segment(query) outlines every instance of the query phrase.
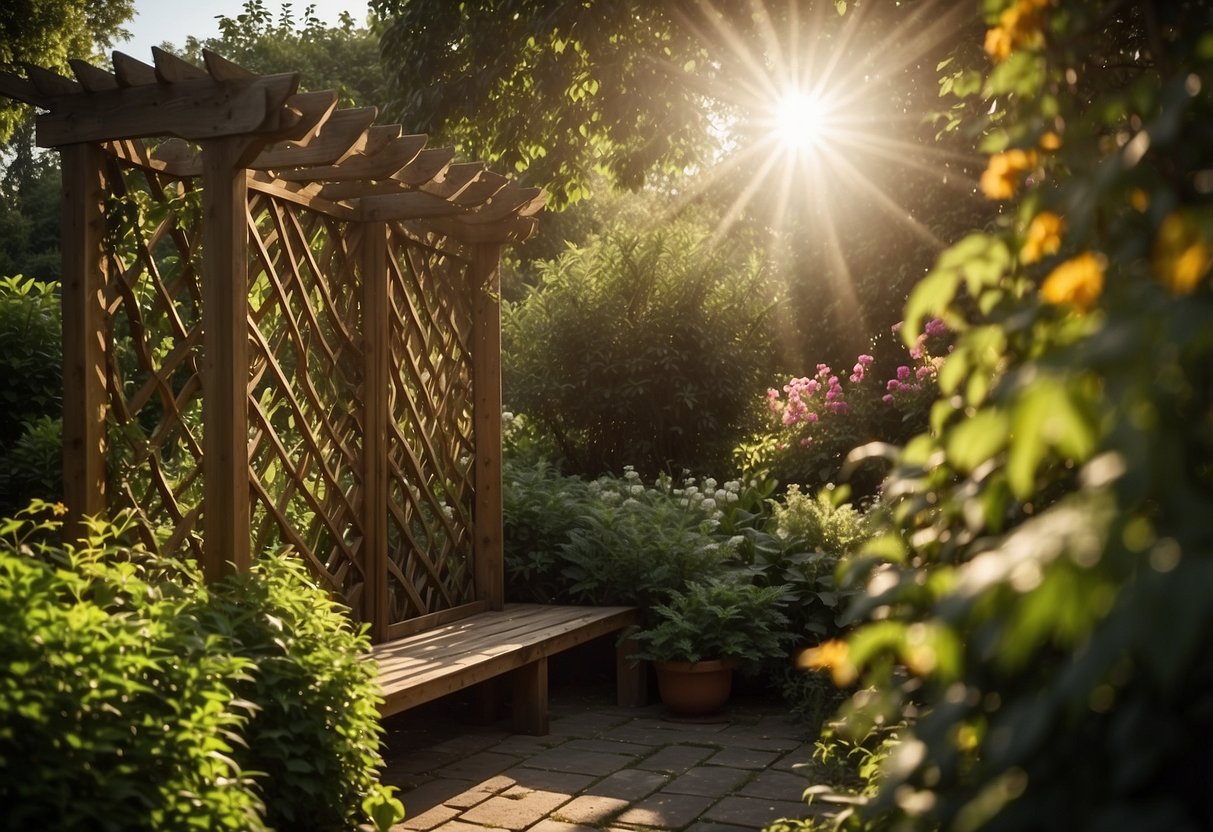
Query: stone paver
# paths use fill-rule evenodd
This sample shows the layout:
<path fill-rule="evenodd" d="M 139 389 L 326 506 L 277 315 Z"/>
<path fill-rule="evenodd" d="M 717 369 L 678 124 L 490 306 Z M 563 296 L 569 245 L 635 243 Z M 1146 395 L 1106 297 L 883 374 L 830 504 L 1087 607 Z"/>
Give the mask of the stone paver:
<path fill-rule="evenodd" d="M 506 733 L 505 720 L 491 728 L 442 723 L 442 719 L 394 722 L 387 738 L 385 782 L 398 785 L 409 816 L 392 832 L 738 832 L 753 832 L 781 817 L 807 817 L 824 813 L 826 806 L 809 806 L 800 800 L 804 789 L 813 782 L 813 743 L 770 702 L 745 701 L 716 717 L 700 721 L 677 721 L 665 718 L 659 705 L 633 710 L 618 708 L 601 694 L 583 690 L 579 698 L 551 708 L 553 733 L 539 738 Z"/>
<path fill-rule="evenodd" d="M 618 771 L 602 779 L 585 789 L 585 793 L 629 800 L 635 800 L 645 797 L 666 784 L 672 778 L 667 774 L 635 768 Z"/>
<path fill-rule="evenodd" d="M 634 755 L 616 754 L 570 749 L 561 746 L 546 750 L 524 761 L 522 765 L 527 767 L 594 775 L 605 775 L 630 765 L 634 760 Z"/>
<path fill-rule="evenodd" d="M 425 832 L 454 819 L 461 813 L 459 809 L 443 805 L 437 805 L 418 814 L 411 814 L 400 826 L 405 829 Z"/>
<path fill-rule="evenodd" d="M 707 762 L 712 765 L 728 766 L 736 768 L 763 769 L 783 756 L 777 752 L 757 750 L 734 747 L 728 747 L 720 750 L 710 757 Z"/>
<path fill-rule="evenodd" d="M 713 802 L 711 798 L 692 795 L 681 795 L 659 792 L 635 803 L 617 818 L 617 823 L 629 825 L 673 829 L 684 827 L 699 817 Z"/>
<path fill-rule="evenodd" d="M 597 832 L 595 827 L 588 826 L 564 822 L 549 818 L 543 820 L 531 827 L 527 832 Z"/>
<path fill-rule="evenodd" d="M 518 831 L 525 829 L 543 819 L 559 806 L 570 799 L 567 795 L 542 791 L 528 791 L 514 796 L 497 795 L 464 812 L 461 819 L 467 822 Z"/>
<path fill-rule="evenodd" d="M 799 774 L 785 771 L 771 769 L 760 772 L 737 792 L 744 796 L 771 799 L 787 800 L 801 797 L 805 788 L 812 783 L 808 778 Z"/>
<path fill-rule="evenodd" d="M 709 809 L 703 813 L 703 819 L 716 822 L 753 828 L 761 828 L 780 818 L 799 818 L 808 815 L 806 804 L 793 800 L 772 800 L 734 795 L 723 798 Z"/>
<path fill-rule="evenodd" d="M 596 780 L 596 776 L 562 771 L 552 771 L 535 768 L 518 767 L 507 770 L 504 774 L 515 781 L 517 785 L 530 789 L 561 793 L 571 795 L 581 791 Z"/>
<path fill-rule="evenodd" d="M 498 774 L 511 766 L 518 764 L 521 758 L 517 756 L 502 754 L 490 751 L 481 751 L 451 762 L 438 769 L 437 773 L 444 777 L 479 781 Z"/>
<path fill-rule="evenodd" d="M 512 778 L 504 775 L 498 775 L 482 782 L 454 796 L 443 801 L 445 805 L 461 809 L 469 808 L 492 796 L 516 785 L 516 781 Z"/>
<path fill-rule="evenodd" d="M 572 823 L 599 827 L 631 805 L 628 800 L 587 794 L 577 797 L 560 807 L 554 814 L 557 819 Z"/>
<path fill-rule="evenodd" d="M 623 742 L 607 738 L 601 739 L 570 739 L 560 747 L 580 751 L 590 751 L 603 753 L 622 754 L 637 756 L 649 753 L 652 749 L 648 746 L 634 743 Z"/>
<path fill-rule="evenodd" d="M 685 745 L 672 745 L 660 749 L 636 764 L 636 768 L 679 774 L 702 762 L 710 756 L 716 753 L 714 749 L 709 747 Z"/>
<path fill-rule="evenodd" d="M 696 766 L 675 778 L 662 790 L 669 793 L 688 794 L 715 797 L 731 792 L 743 782 L 752 776 L 753 772 L 748 770 L 721 766 Z"/>

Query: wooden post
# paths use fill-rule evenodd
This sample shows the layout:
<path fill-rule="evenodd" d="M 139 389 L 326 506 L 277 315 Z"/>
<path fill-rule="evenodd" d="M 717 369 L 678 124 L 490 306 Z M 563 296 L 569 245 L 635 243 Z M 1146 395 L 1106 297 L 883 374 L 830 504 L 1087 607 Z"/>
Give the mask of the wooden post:
<path fill-rule="evenodd" d="M 63 401 L 63 477 L 69 536 L 78 532 L 81 517 L 102 514 L 106 508 L 105 425 L 107 403 L 106 356 L 108 345 L 105 294 L 106 278 L 103 251 L 104 213 L 104 191 L 103 154 L 97 145 L 85 143 L 61 147 L 62 173 L 62 284 L 61 293 L 64 394 Z"/>
<path fill-rule="evenodd" d="M 468 274 L 473 319 L 472 356 L 475 443 L 474 478 L 475 493 L 473 543 L 474 573 L 476 597 L 489 603 L 491 609 L 498 610 L 504 606 L 504 581 L 502 512 L 501 421 L 502 410 L 499 275 L 500 245 L 476 245 Z"/>
<path fill-rule="evenodd" d="M 363 483 L 362 494 L 363 554 L 372 640 L 378 642 L 386 641 L 389 619 L 387 532 L 388 514 L 388 397 L 390 348 L 387 255 L 387 224 L 382 222 L 369 222 L 359 225 L 362 232 L 360 254 L 363 354 Z"/>
<path fill-rule="evenodd" d="M 247 175 L 241 163 L 250 143 L 244 137 L 207 141 L 202 144 L 203 218 L 202 267 L 203 353 L 204 484 L 203 569 L 207 580 L 217 579 L 232 570 L 247 571 L 251 562 L 247 389 L 249 376 L 247 306 Z"/>

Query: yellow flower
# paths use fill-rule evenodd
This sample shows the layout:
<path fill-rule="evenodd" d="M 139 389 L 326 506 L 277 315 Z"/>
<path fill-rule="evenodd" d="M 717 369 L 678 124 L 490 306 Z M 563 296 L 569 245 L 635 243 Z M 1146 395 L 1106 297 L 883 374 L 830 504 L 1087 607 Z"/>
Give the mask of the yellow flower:
<path fill-rule="evenodd" d="M 1189 294 L 1195 290 L 1204 276 L 1208 273 L 1213 257 L 1213 252 L 1200 227 L 1191 215 L 1177 212 L 1169 215 L 1163 220 L 1154 247 L 1153 266 L 1156 277 L 1174 294 Z"/>
<path fill-rule="evenodd" d="M 980 187 L 984 195 L 991 199 L 1008 199 L 1014 196 L 1022 174 L 1036 166 L 1038 157 L 1034 150 L 1013 149 L 992 155 L 980 180 Z"/>
<path fill-rule="evenodd" d="M 1043 256 L 1055 254 L 1060 249 L 1062 232 L 1065 226 L 1064 220 L 1057 214 L 1047 211 L 1043 211 L 1033 218 L 1027 230 L 1026 237 L 1021 252 L 1021 259 L 1026 264 L 1034 263 L 1040 260 Z"/>
<path fill-rule="evenodd" d="M 1051 304 L 1070 304 L 1078 310 L 1084 312 L 1090 308 L 1101 295 L 1104 283 L 1104 261 L 1101 255 L 1090 252 L 1085 252 L 1058 265 L 1046 278 L 1041 287 L 1041 294 L 1045 301 Z"/>
<path fill-rule="evenodd" d="M 1040 148 L 1047 151 L 1055 151 L 1061 148 L 1062 142 L 1060 135 L 1053 131 L 1048 131 L 1042 135 L 1039 141 Z"/>
<path fill-rule="evenodd" d="M 797 664 L 799 668 L 816 670 L 825 669 L 831 670 L 834 682 L 839 687 L 844 687 L 854 682 L 857 676 L 857 670 L 848 659 L 848 644 L 844 641 L 836 639 L 823 642 L 817 646 L 802 651 L 797 658 Z"/>
<path fill-rule="evenodd" d="M 1013 45 L 1010 33 L 1000 25 L 989 29 L 986 34 L 984 44 L 984 49 L 988 53 L 995 63 L 1000 62 L 1010 56 L 1013 49 Z"/>
<path fill-rule="evenodd" d="M 1015 4 L 1003 11 L 999 18 L 998 25 L 987 31 L 984 46 L 985 50 L 996 63 L 1006 59 L 1015 49 L 1028 44 L 1035 44 L 1041 38 L 1041 9 L 1048 5 L 1049 0 L 1019 0 Z"/>
<path fill-rule="evenodd" d="M 65 516 L 68 512 L 68 508 L 61 502 L 56 502 L 51 505 L 52 512 L 57 516 Z"/>

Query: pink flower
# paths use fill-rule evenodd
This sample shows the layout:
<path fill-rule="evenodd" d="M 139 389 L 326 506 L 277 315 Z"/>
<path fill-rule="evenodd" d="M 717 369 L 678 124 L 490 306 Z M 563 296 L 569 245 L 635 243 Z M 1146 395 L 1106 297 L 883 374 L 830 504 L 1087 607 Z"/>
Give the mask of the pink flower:
<path fill-rule="evenodd" d="M 804 416 L 804 421 L 811 424 L 819 421 L 818 413 L 810 411 Z"/>
<path fill-rule="evenodd" d="M 893 402 L 894 397 L 890 392 L 882 396 L 882 402 L 889 403 Z"/>
<path fill-rule="evenodd" d="M 911 375 L 911 371 L 909 367 L 905 365 L 902 365 L 897 368 L 897 379 L 904 382 Z"/>
<path fill-rule="evenodd" d="M 943 334 L 947 332 L 947 328 L 943 321 L 937 318 L 932 318 L 926 322 L 924 330 L 926 336 L 931 337 Z"/>
<path fill-rule="evenodd" d="M 859 364 L 865 367 L 870 366 L 874 361 L 873 356 L 865 354 L 859 355 L 857 360 Z"/>

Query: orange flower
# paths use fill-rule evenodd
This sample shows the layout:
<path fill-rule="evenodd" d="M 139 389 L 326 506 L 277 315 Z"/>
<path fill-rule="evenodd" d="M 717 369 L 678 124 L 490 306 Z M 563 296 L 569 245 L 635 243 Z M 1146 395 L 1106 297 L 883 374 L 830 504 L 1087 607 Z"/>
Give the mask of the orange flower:
<path fill-rule="evenodd" d="M 1042 135 L 1039 141 L 1040 148 L 1047 151 L 1055 151 L 1061 148 L 1062 142 L 1061 138 L 1057 132 L 1049 131 Z"/>
<path fill-rule="evenodd" d="M 1013 50 L 1013 43 L 1009 32 L 1001 26 L 996 26 L 988 30 L 985 37 L 984 46 L 985 51 L 989 54 L 995 63 L 1000 62 L 1010 56 Z"/>
<path fill-rule="evenodd" d="M 1014 149 L 992 155 L 980 180 L 980 187 L 984 195 L 991 199 L 1011 199 L 1015 194 L 1022 174 L 1036 166 L 1038 158 L 1036 152 L 1032 150 Z"/>
<path fill-rule="evenodd" d="M 1104 284 L 1104 260 L 1101 255 L 1091 252 L 1085 252 L 1058 265 L 1046 278 L 1041 287 L 1041 295 L 1046 302 L 1057 305 L 1068 304 L 1081 312 L 1087 311 L 1101 295 Z"/>
<path fill-rule="evenodd" d="M 1213 252 L 1198 223 L 1188 214 L 1176 212 L 1169 215 L 1162 222 L 1154 245 L 1153 266 L 1156 277 L 1174 294 L 1189 294 L 1195 290 L 1213 262 Z"/>
<path fill-rule="evenodd" d="M 848 646 L 845 641 L 834 639 L 820 643 L 818 646 L 802 651 L 796 660 L 799 668 L 816 670 L 827 669 L 831 670 L 834 683 L 839 687 L 844 687 L 854 682 L 857 676 L 857 669 L 848 661 Z"/>
<path fill-rule="evenodd" d="M 1043 256 L 1055 254 L 1060 249 L 1062 232 L 1065 226 L 1064 220 L 1057 214 L 1047 211 L 1043 211 L 1033 218 L 1027 230 L 1026 237 L 1021 252 L 1021 259 L 1026 264 L 1034 263 L 1040 260 Z"/>

